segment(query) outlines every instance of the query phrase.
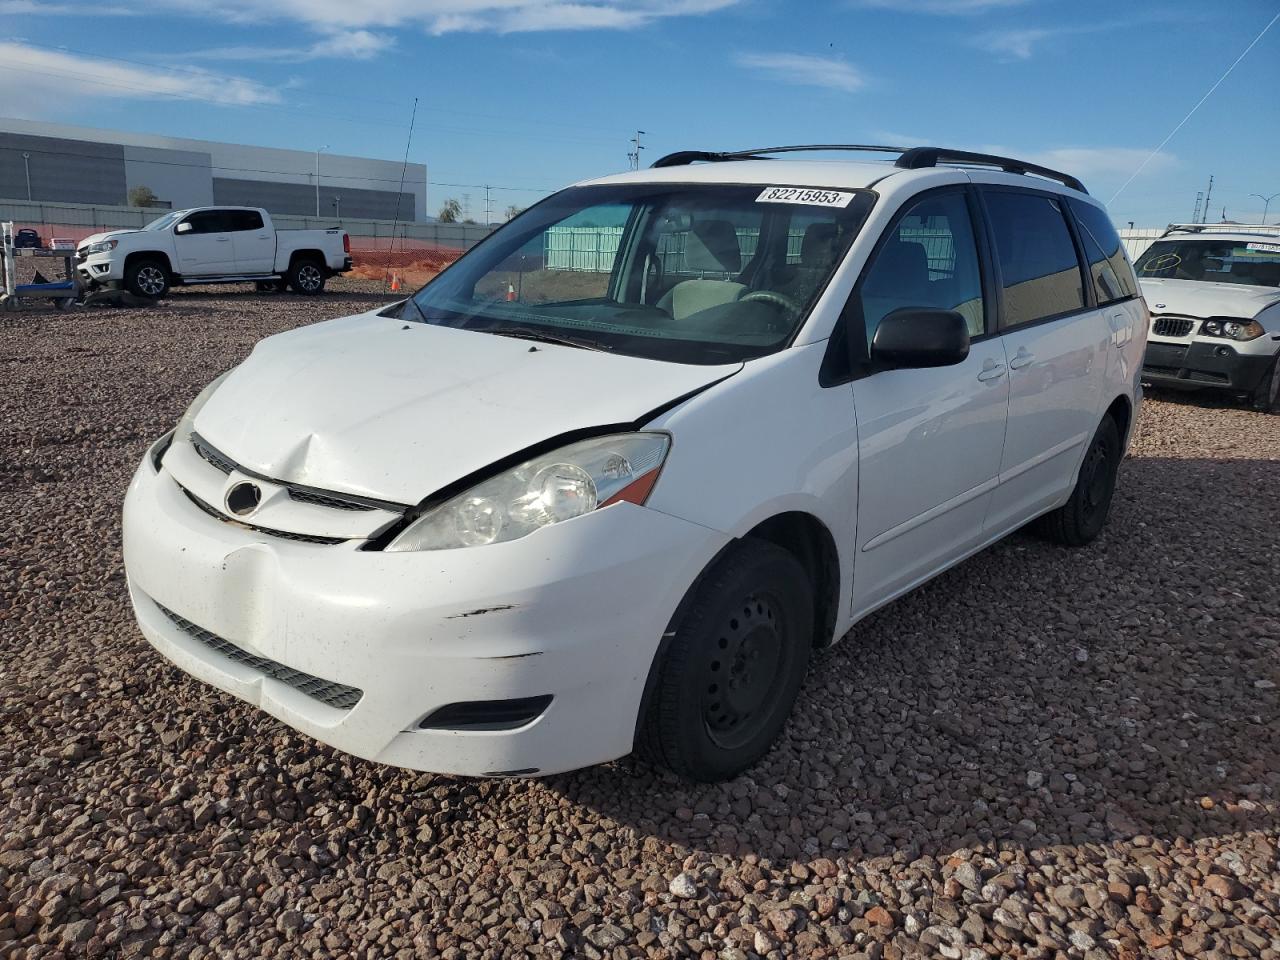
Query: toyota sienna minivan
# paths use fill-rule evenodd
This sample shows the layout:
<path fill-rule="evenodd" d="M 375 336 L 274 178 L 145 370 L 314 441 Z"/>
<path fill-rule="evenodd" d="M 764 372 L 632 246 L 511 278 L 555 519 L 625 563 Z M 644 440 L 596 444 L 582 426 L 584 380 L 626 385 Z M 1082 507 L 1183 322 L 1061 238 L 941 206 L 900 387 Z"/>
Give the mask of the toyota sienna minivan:
<path fill-rule="evenodd" d="M 590 180 L 555 194 L 504 225 L 414 295 L 392 306 L 271 336 L 199 394 L 176 427 L 146 452 L 124 502 L 124 551 L 132 600 L 143 635 L 176 665 L 335 748 L 384 764 L 473 776 L 542 775 L 612 760 L 638 749 L 689 779 L 729 779 L 759 760 L 785 726 L 815 650 L 836 642 L 866 615 L 1025 524 L 1070 547 L 1090 543 L 1103 528 L 1138 406 L 1148 316 L 1130 264 L 1106 212 L 1075 177 L 1014 159 L 925 147 L 891 152 L 889 161 L 795 161 L 796 147 L 734 153 L 680 152 L 643 171 Z"/>

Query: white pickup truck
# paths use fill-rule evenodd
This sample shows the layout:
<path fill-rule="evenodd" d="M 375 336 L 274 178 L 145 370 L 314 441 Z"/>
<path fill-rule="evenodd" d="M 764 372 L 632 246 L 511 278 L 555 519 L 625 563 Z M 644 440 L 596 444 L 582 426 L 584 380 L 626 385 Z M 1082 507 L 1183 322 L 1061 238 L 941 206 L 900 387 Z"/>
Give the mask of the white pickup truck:
<path fill-rule="evenodd" d="M 104 286 L 122 286 L 137 296 L 161 297 L 174 285 L 244 282 L 256 282 L 260 289 L 290 289 L 299 294 L 317 294 L 323 291 L 327 278 L 351 269 L 349 236 L 339 229 L 276 230 L 266 209 L 246 207 L 201 207 L 170 212 L 139 230 L 117 230 L 89 236 L 77 246 L 77 268 L 81 278 L 92 289 Z"/>

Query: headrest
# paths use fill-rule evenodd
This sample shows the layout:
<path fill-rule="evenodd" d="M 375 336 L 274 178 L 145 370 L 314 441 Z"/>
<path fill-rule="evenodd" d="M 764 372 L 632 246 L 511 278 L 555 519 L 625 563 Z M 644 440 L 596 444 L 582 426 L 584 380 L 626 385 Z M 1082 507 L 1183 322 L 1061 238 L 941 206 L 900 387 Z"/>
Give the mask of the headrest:
<path fill-rule="evenodd" d="M 803 266 L 813 268 L 827 268 L 834 262 L 838 237 L 838 231 L 836 225 L 832 223 L 819 222 L 810 224 L 806 229 L 801 243 L 800 261 Z"/>
<path fill-rule="evenodd" d="M 692 226 L 686 243 L 685 268 L 692 272 L 720 272 L 737 273 L 742 267 L 741 252 L 737 234 L 732 224 L 725 220 L 707 220 L 695 222 Z"/>

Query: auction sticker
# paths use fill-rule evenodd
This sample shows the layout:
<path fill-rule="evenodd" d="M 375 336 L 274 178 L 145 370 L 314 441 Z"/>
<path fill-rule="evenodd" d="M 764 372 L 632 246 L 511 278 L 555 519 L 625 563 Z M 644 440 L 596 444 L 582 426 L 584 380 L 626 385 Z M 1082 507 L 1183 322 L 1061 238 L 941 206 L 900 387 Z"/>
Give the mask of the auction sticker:
<path fill-rule="evenodd" d="M 1248 251 L 1269 252 L 1280 252 L 1280 244 L 1274 243 L 1267 243 L 1251 242 L 1247 244 Z"/>
<path fill-rule="evenodd" d="M 806 205 L 846 208 L 855 196 L 853 192 L 797 187 L 772 186 L 764 189 L 758 197 L 756 202 L 799 204 Z"/>

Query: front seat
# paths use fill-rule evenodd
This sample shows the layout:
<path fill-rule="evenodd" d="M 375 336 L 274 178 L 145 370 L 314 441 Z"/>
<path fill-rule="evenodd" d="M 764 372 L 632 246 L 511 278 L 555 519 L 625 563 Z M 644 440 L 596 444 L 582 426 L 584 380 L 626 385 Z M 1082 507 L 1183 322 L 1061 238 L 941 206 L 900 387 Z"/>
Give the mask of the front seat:
<path fill-rule="evenodd" d="M 742 267 L 741 251 L 737 234 L 732 224 L 725 220 L 707 220 L 694 223 L 687 238 L 684 262 L 684 272 L 738 274 Z M 679 282 L 658 301 L 657 306 L 679 321 L 701 311 L 738 300 L 747 290 L 746 285 L 731 280 L 698 278 Z"/>

